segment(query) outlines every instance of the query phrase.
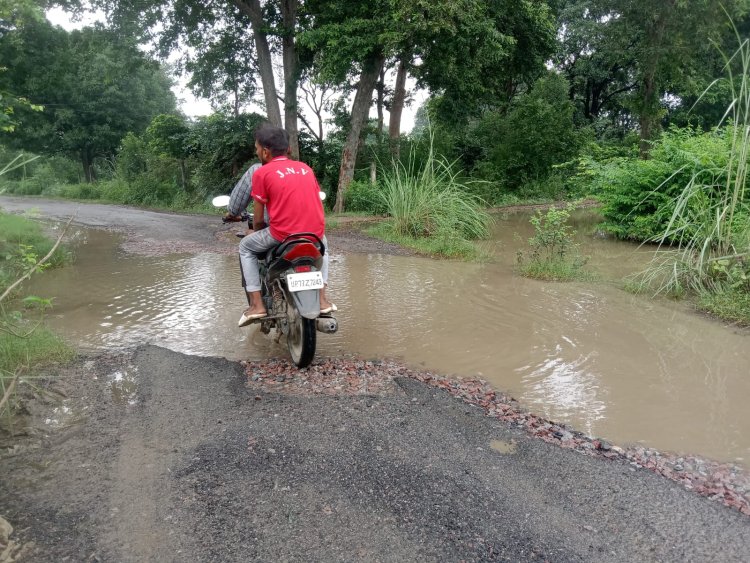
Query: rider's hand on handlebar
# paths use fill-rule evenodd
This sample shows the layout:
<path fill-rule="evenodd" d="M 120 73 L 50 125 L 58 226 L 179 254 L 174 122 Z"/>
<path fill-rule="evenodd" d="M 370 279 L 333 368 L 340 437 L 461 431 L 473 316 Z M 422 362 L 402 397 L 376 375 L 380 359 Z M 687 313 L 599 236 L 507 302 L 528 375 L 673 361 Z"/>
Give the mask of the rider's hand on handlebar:
<path fill-rule="evenodd" d="M 226 213 L 221 220 L 225 223 L 232 222 L 239 222 L 243 220 L 242 216 L 237 216 L 230 213 Z"/>

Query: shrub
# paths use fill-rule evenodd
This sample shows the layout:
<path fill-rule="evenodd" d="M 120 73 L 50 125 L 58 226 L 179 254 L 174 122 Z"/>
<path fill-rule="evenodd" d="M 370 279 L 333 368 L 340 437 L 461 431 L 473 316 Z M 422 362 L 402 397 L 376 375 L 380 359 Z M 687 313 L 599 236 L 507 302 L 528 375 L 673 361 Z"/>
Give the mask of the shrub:
<path fill-rule="evenodd" d="M 650 266 L 638 276 L 641 285 L 662 292 L 678 295 L 689 292 L 699 295 L 703 304 L 716 310 L 724 318 L 746 315 L 748 298 L 750 292 L 748 258 L 750 254 L 750 198 L 746 189 L 748 174 L 748 157 L 750 153 L 750 42 L 741 39 L 738 33 L 739 49 L 727 62 L 733 99 L 726 113 L 727 122 L 720 131 L 709 134 L 689 136 L 679 148 L 686 146 L 688 150 L 666 152 L 674 146 L 669 141 L 675 134 L 659 144 L 660 152 L 670 157 L 674 172 L 656 190 L 667 200 L 659 210 L 666 218 L 659 234 L 650 238 L 654 242 L 673 245 L 668 251 L 656 253 Z M 734 72 L 734 65 L 741 67 Z"/>
<path fill-rule="evenodd" d="M 374 214 L 384 214 L 387 210 L 382 199 L 378 193 L 381 188 L 376 184 L 356 180 L 351 182 L 346 193 L 346 199 L 345 206 L 347 211 L 358 212 L 362 212 Z"/>
<path fill-rule="evenodd" d="M 561 281 L 591 278 L 590 274 L 582 270 L 587 260 L 580 255 L 579 245 L 574 242 L 575 230 L 567 223 L 574 205 L 570 204 L 562 209 L 551 208 L 544 213 L 539 210 L 530 220 L 535 230 L 535 235 L 528 240 L 531 250 L 528 255 L 519 250 L 518 257 L 519 269 L 522 275 L 533 278 L 554 281 Z"/>
<path fill-rule="evenodd" d="M 730 129 L 719 132 L 704 133 L 691 129 L 679 129 L 672 128 L 653 144 L 649 160 L 643 160 L 634 155 L 627 157 L 617 157 L 590 166 L 593 183 L 592 190 L 603 203 L 602 212 L 605 218 L 604 229 L 618 237 L 643 241 L 659 237 L 667 229 L 676 206 L 676 201 L 687 185 L 698 182 L 705 188 L 704 193 L 709 196 L 721 190 L 727 179 L 726 168 L 730 154 L 732 133 Z M 676 242 L 681 238 L 692 236 L 693 226 L 683 223 L 678 236 L 670 236 L 668 242 Z M 698 210 L 702 202 L 696 199 L 690 203 L 690 207 Z"/>
<path fill-rule="evenodd" d="M 571 160 L 578 152 L 588 132 L 576 130 L 573 119 L 574 106 L 569 97 L 569 86 L 564 77 L 551 74 L 536 81 L 531 91 L 518 97 L 508 109 L 503 108 L 488 112 L 476 126 L 474 134 L 483 154 L 474 168 L 480 177 L 498 182 L 507 189 L 513 191 L 528 183 L 542 182 L 552 173 L 554 165 Z"/>

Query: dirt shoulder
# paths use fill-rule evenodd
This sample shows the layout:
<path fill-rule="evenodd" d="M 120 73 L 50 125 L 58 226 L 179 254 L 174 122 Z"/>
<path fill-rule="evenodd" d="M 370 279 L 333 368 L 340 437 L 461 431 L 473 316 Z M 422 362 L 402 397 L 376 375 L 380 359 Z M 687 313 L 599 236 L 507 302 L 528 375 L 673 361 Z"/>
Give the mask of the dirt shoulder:
<path fill-rule="evenodd" d="M 237 561 L 260 560 L 325 561 L 455 561 L 534 560 L 569 561 L 742 561 L 750 551 L 747 517 L 619 458 L 594 458 L 535 439 L 513 422 L 504 421 L 462 401 L 406 369 L 384 362 L 321 360 L 307 381 L 339 381 L 318 391 L 306 386 L 304 376 L 294 385 L 286 362 L 241 365 L 221 359 L 186 356 L 148 345 L 126 355 L 83 358 L 53 381 L 49 396 L 63 397 L 67 415 L 49 403 L 53 418 L 40 412 L 28 420 L 29 434 L 0 457 L 2 513 L 17 529 L 12 535 L 19 561 Z"/>

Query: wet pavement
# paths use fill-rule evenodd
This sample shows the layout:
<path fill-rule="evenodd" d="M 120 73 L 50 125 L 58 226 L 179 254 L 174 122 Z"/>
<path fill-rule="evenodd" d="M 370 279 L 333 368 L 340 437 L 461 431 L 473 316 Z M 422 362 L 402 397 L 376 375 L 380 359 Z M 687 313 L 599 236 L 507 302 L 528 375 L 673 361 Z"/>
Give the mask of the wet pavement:
<path fill-rule="evenodd" d="M 744 561 L 750 550 L 747 517 L 638 466 L 620 455 L 607 460 L 538 440 L 520 426 L 453 397 L 446 387 L 457 383 L 412 371 L 400 366 L 346 360 L 320 368 L 319 375 L 347 383 L 338 392 L 297 394 L 279 361 L 273 384 L 253 379 L 255 362 L 242 366 L 224 359 L 187 356 L 161 348 L 143 347 L 131 354 L 84 359 L 54 380 L 60 393 L 76 390 L 73 408 L 88 405 L 85 423 L 48 431 L 36 448 L 30 437 L 13 453 L 0 456 L 0 494 L 4 515 L 16 527 L 12 537 L 21 561 L 353 561 Z M 134 374 L 138 386 L 132 401 L 113 401 L 112 383 L 120 372 Z M 368 393 L 354 392 L 356 379 L 370 379 Z"/>

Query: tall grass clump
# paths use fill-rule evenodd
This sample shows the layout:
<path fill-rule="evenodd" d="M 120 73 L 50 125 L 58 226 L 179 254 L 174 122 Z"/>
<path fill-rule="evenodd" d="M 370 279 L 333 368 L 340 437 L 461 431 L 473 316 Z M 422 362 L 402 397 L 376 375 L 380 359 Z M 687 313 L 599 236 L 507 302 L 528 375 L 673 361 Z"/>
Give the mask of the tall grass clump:
<path fill-rule="evenodd" d="M 725 57 L 732 100 L 716 135 L 728 135 L 729 141 L 724 167 L 720 170 L 703 170 L 693 173 L 673 202 L 673 209 L 665 230 L 651 240 L 659 245 L 660 251 L 656 253 L 651 265 L 640 277 L 641 282 L 655 288 L 658 293 L 680 294 L 687 292 L 713 295 L 750 292 L 750 210 L 746 189 L 750 151 L 750 41 L 737 35 L 739 48 L 731 57 Z M 665 250 L 661 247 L 672 244 Z"/>
<path fill-rule="evenodd" d="M 437 254 L 454 257 L 475 255 L 471 241 L 488 237 L 491 218 L 484 208 L 484 204 L 460 178 L 448 161 L 434 153 L 431 145 L 426 156 L 419 165 L 413 152 L 406 163 L 394 162 L 392 168 L 384 173 L 375 196 L 377 205 L 384 210 L 390 218 L 388 222 L 376 229 L 376 234 L 394 239 L 398 242 Z"/>

